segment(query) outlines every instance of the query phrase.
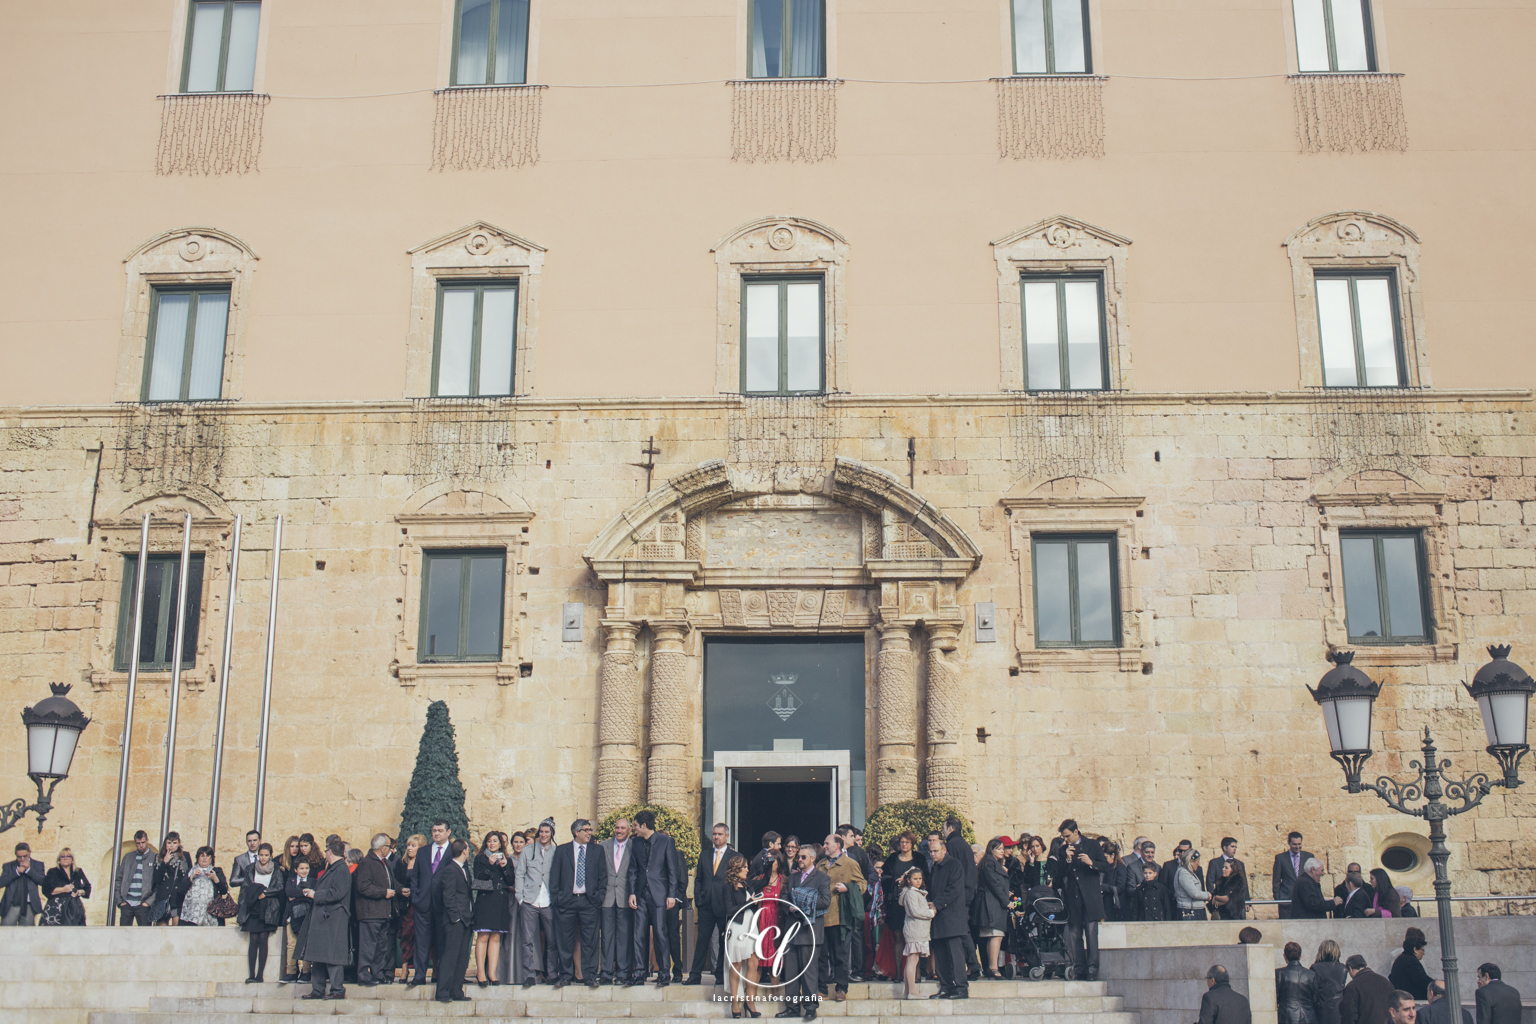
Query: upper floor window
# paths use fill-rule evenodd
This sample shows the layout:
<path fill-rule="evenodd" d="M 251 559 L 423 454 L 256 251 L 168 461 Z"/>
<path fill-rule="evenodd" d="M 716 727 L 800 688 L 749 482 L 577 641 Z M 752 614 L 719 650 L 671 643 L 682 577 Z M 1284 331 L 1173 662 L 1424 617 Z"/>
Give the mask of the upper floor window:
<path fill-rule="evenodd" d="M 529 26 L 529 0 L 459 0 L 452 83 L 459 86 L 522 84 L 526 82 Z"/>
<path fill-rule="evenodd" d="M 432 381 L 432 395 L 462 397 L 505 396 L 513 394 L 513 377 L 516 336 L 518 289 L 517 282 L 497 282 L 439 284 Z"/>
<path fill-rule="evenodd" d="M 501 656 L 506 551 L 455 551 L 423 552 L 422 593 L 418 662 L 449 662 L 498 661 Z"/>
<path fill-rule="evenodd" d="M 824 304 L 823 277 L 752 277 L 743 277 L 741 368 L 742 392 L 748 394 L 816 394 L 825 391 Z"/>
<path fill-rule="evenodd" d="M 254 87 L 260 8 L 259 0 L 197 0 L 191 6 L 182 72 L 182 92 L 252 91 Z"/>
<path fill-rule="evenodd" d="M 1013 0 L 1014 74 L 1042 74 L 1087 73 L 1091 71 L 1088 11 L 1088 0 Z"/>
<path fill-rule="evenodd" d="M 1407 386 L 1398 318 L 1398 306 L 1394 275 L 1390 273 L 1340 274 L 1317 272 L 1315 282 L 1325 387 L 1398 387 Z"/>
<path fill-rule="evenodd" d="M 1112 535 L 1063 536 L 1059 535 L 1038 535 L 1033 538 L 1034 605 L 1036 624 L 1036 642 L 1038 647 L 1115 647 L 1119 642 L 1115 554 L 1116 538 Z"/>
<path fill-rule="evenodd" d="M 825 76 L 825 0 L 750 0 L 750 25 L 749 78 L 812 78 Z"/>
<path fill-rule="evenodd" d="M 171 671 L 174 654 L 175 623 L 180 579 L 180 554 L 149 555 L 145 579 L 139 667 L 141 671 Z M 131 656 L 133 609 L 138 555 L 126 555 L 115 645 L 115 670 L 122 672 L 128 671 Z M 194 668 L 200 616 L 204 555 L 193 554 L 188 564 L 188 594 L 183 633 L 182 668 Z"/>
<path fill-rule="evenodd" d="M 1026 274 L 1021 276 L 1023 329 L 1024 333 L 1026 390 L 1104 390 L 1107 378 L 1102 286 L 1100 275 L 1044 275 Z"/>
<path fill-rule="evenodd" d="M 1375 72 L 1376 66 L 1369 0 L 1293 0 L 1298 62 L 1298 70 L 1303 73 L 1358 72 Z"/>
<path fill-rule="evenodd" d="M 1418 530 L 1378 531 L 1341 531 L 1340 539 L 1347 632 L 1350 643 L 1378 643 L 1429 644 L 1429 637 L 1422 536 Z"/>
<path fill-rule="evenodd" d="M 215 400 L 221 397 L 230 297 L 229 285 L 215 288 L 177 287 L 154 288 L 144 366 L 142 401 L 182 401 Z"/>

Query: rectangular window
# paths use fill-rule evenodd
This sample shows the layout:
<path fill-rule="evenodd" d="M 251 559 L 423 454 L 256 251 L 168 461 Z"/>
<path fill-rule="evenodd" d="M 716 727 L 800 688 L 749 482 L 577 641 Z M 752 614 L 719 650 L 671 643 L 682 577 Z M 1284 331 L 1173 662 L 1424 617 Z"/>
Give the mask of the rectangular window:
<path fill-rule="evenodd" d="M 444 397 L 510 396 L 513 392 L 518 287 L 515 281 L 506 282 L 439 285 L 433 369 L 433 396 Z"/>
<path fill-rule="evenodd" d="M 503 551 L 424 552 L 422 604 L 418 656 L 419 663 L 454 662 L 497 662 L 501 657 L 505 555 Z"/>
<path fill-rule="evenodd" d="M 1014 74 L 1084 74 L 1091 72 L 1088 8 L 1088 0 L 1013 0 Z"/>
<path fill-rule="evenodd" d="M 143 616 L 141 626 L 140 671 L 170 671 L 174 654 L 174 632 L 180 575 L 180 554 L 149 555 L 145 580 Z M 131 635 L 138 555 L 126 555 L 115 648 L 115 671 L 128 671 L 131 654 Z M 203 570 L 203 554 L 193 554 L 188 567 L 188 602 L 185 614 L 182 665 L 184 670 L 194 668 L 199 625 Z"/>
<path fill-rule="evenodd" d="M 186 39 L 182 76 L 182 93 L 253 91 L 260 13 L 260 0 L 195 0 L 191 7 Z"/>
<path fill-rule="evenodd" d="M 221 396 L 230 296 L 228 285 L 215 288 L 156 287 L 153 292 L 141 399 L 146 402 L 216 400 Z"/>
<path fill-rule="evenodd" d="M 1401 342 L 1394 274 L 1382 273 L 1340 275 L 1318 273 L 1315 278 L 1324 384 L 1330 387 L 1402 387 L 1407 385 Z"/>
<path fill-rule="evenodd" d="M 1376 67 L 1369 0 L 1293 0 L 1299 71 L 1303 73 L 1374 72 Z"/>
<path fill-rule="evenodd" d="M 1340 538 L 1347 631 L 1350 642 L 1366 644 L 1424 644 L 1430 642 L 1422 542 L 1420 531 L 1341 531 Z"/>
<path fill-rule="evenodd" d="M 822 277 L 781 278 L 745 277 L 743 281 L 741 391 L 746 394 L 818 394 L 824 391 L 824 313 Z"/>
<path fill-rule="evenodd" d="M 452 81 L 455 86 L 522 84 L 526 83 L 529 21 L 529 0 L 459 0 Z"/>
<path fill-rule="evenodd" d="M 813 78 L 825 76 L 825 0 L 750 0 L 750 33 L 749 78 Z"/>
<path fill-rule="evenodd" d="M 1116 585 L 1116 538 L 1112 535 L 1080 536 L 1038 535 L 1032 539 L 1036 641 L 1037 647 L 1114 647 L 1119 645 L 1118 589 Z"/>
<path fill-rule="evenodd" d="M 1102 303 L 1102 280 L 1098 275 L 1044 276 L 1026 274 L 1020 279 L 1025 358 L 1025 389 L 1031 391 L 1054 390 L 1101 390 L 1107 388 L 1107 364 Z"/>

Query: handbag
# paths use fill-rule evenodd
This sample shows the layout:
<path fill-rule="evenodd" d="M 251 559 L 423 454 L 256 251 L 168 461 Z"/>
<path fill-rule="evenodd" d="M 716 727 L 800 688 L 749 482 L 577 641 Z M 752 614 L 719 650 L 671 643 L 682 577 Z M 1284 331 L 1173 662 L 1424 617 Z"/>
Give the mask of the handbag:
<path fill-rule="evenodd" d="M 260 901 L 261 910 L 263 923 L 270 927 L 276 928 L 281 922 L 284 909 L 284 899 L 279 895 L 270 895 L 267 899 Z"/>
<path fill-rule="evenodd" d="M 238 906 L 234 898 L 227 894 L 216 896 L 210 901 L 205 911 L 208 915 L 221 920 L 226 920 L 235 916 L 238 912 Z"/>
<path fill-rule="evenodd" d="M 471 883 L 471 890 L 479 892 L 486 892 L 495 891 L 496 887 L 496 883 L 490 879 L 474 879 Z"/>

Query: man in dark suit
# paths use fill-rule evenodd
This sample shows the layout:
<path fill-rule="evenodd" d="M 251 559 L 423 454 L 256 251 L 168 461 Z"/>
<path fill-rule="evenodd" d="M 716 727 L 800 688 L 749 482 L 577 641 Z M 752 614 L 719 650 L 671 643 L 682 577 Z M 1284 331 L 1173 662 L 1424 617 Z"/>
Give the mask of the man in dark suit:
<path fill-rule="evenodd" d="M 1214 891 L 1217 881 L 1221 878 L 1221 872 L 1223 865 L 1230 860 L 1235 863 L 1236 868 L 1241 869 L 1246 877 L 1246 865 L 1236 856 L 1237 850 L 1237 839 L 1230 837 L 1224 837 L 1221 841 L 1221 855 L 1212 858 L 1207 869 L 1205 889 L 1209 891 Z"/>
<path fill-rule="evenodd" d="M 1295 886 L 1302 876 L 1308 861 L 1314 856 L 1302 849 L 1303 838 L 1300 832 L 1291 831 L 1288 836 L 1288 849 L 1275 856 L 1271 872 L 1272 898 L 1281 902 L 1278 908 L 1281 919 L 1291 917 L 1290 904 Z"/>
<path fill-rule="evenodd" d="M 1289 910 L 1288 917 L 1298 919 L 1326 919 L 1329 913 L 1343 903 L 1336 897 L 1330 898 L 1323 895 L 1320 882 L 1323 868 L 1321 862 L 1314 858 L 1304 862 L 1303 872 L 1295 885 L 1290 904 L 1280 906 Z"/>
<path fill-rule="evenodd" d="M 1059 834 L 1064 846 L 1061 864 L 1063 897 L 1068 917 L 1066 936 L 1069 953 L 1075 961 L 1077 978 L 1092 981 L 1097 979 L 1099 964 L 1099 923 L 1105 919 L 1102 895 L 1102 875 L 1110 869 L 1100 841 L 1082 835 L 1075 820 L 1067 819 L 1060 825 Z"/>
<path fill-rule="evenodd" d="M 1347 866 L 1345 879 L 1335 886 L 1333 895 L 1344 901 L 1335 908 L 1333 916 L 1337 918 L 1344 918 L 1350 916 L 1348 912 L 1349 898 L 1352 890 L 1350 883 L 1354 882 L 1354 888 L 1364 888 L 1361 865 L 1357 862 L 1352 862 Z"/>
<path fill-rule="evenodd" d="M 936 912 L 930 926 L 930 946 L 940 986 L 939 992 L 931 998 L 968 999 L 968 978 L 964 962 L 963 945 L 970 941 L 968 914 L 969 905 L 964 896 L 964 867 L 961 859 L 951 855 L 948 846 L 934 836 L 929 843 L 930 866 L 928 879 L 929 901 Z"/>
<path fill-rule="evenodd" d="M 452 837 L 446 822 L 441 820 L 433 823 L 431 829 L 432 842 L 419 852 L 408 877 L 415 924 L 415 972 L 408 986 L 425 984 L 430 956 L 437 934 L 435 914 L 438 880 L 452 860 L 450 845 Z M 442 973 L 441 960 L 438 974 Z"/>
<path fill-rule="evenodd" d="M 1388 1009 L 1395 988 L 1388 979 L 1370 970 L 1363 956 L 1356 954 L 1347 958 L 1345 966 L 1352 979 L 1344 989 L 1339 1009 L 1340 1024 L 1388 1024 Z"/>
<path fill-rule="evenodd" d="M 439 923 L 441 949 L 436 978 L 436 998 L 437 1002 L 466 1001 L 470 998 L 464 993 L 464 981 L 468 963 L 473 921 L 470 883 L 467 870 L 468 846 L 463 840 L 453 840 L 448 848 L 449 860 L 436 876 L 434 916 Z"/>
<path fill-rule="evenodd" d="M 687 879 L 676 870 L 675 844 L 669 835 L 655 831 L 655 815 L 647 809 L 635 813 L 635 848 L 630 862 L 628 887 L 630 908 L 636 912 L 634 926 L 634 970 L 630 985 L 642 984 L 648 972 L 651 948 L 653 944 L 659 968 L 657 988 L 665 988 L 669 981 L 667 912 L 678 905 Z"/>
<path fill-rule="evenodd" d="M 1445 987 L 1442 981 L 1431 979 L 1428 988 L 1428 1001 L 1416 1010 L 1416 1024 L 1458 1024 L 1450 1015 L 1450 1004 L 1446 997 Z M 1462 1007 L 1460 1024 L 1475 1024 L 1471 1012 Z"/>
<path fill-rule="evenodd" d="M 1355 918 L 1366 918 L 1368 910 L 1372 908 L 1372 899 L 1374 891 L 1365 881 L 1358 871 L 1346 876 L 1345 882 L 1335 889 L 1335 896 L 1342 899 L 1342 903 L 1337 903 L 1331 913 L 1336 919 Z M 1343 896 L 1339 896 L 1339 891 L 1343 889 Z"/>
<path fill-rule="evenodd" d="M 767 860 L 782 849 L 782 838 L 779 833 L 770 830 L 762 836 L 762 847 L 752 859 L 749 865 L 749 878 L 763 872 Z"/>
<path fill-rule="evenodd" d="M 1492 963 L 1485 963 L 1479 966 L 1477 973 L 1477 989 L 1475 999 L 1477 1024 L 1520 1024 L 1522 1012 L 1521 996 L 1517 990 L 1503 982 L 1500 966 Z"/>
<path fill-rule="evenodd" d="M 1230 977 L 1228 971 L 1220 965 L 1214 965 L 1207 972 L 1208 991 L 1202 995 L 1201 1007 L 1198 1020 L 1199 1024 L 1251 1024 L 1252 1018 L 1251 1007 L 1247 998 L 1230 987 Z"/>
<path fill-rule="evenodd" d="M 788 927 L 798 928 L 789 940 L 788 954 L 784 962 L 785 977 L 791 979 L 784 992 L 785 1008 L 775 1017 L 816 1019 L 819 993 L 818 951 L 825 941 L 823 918 L 831 903 L 831 884 L 827 875 L 815 867 L 816 849 L 809 844 L 800 849 L 787 882 L 790 888 L 789 897 L 811 923 L 809 927 L 792 911 L 781 909 L 781 928 L 788 917 Z"/>
<path fill-rule="evenodd" d="M 357 925 L 357 978 L 360 985 L 370 987 L 379 984 L 389 970 L 389 952 L 385 943 L 389 921 L 393 913 L 394 897 L 393 878 L 386 859 L 388 837 L 380 832 L 371 839 L 371 851 L 358 865 L 352 876 L 354 912 Z"/>
<path fill-rule="evenodd" d="M 717 986 L 727 984 L 724 951 L 724 935 L 729 916 L 725 898 L 726 867 L 737 852 L 729 844 L 729 829 L 724 823 L 716 823 L 711 830 L 712 848 L 699 858 L 694 885 L 694 903 L 696 910 L 695 950 L 689 975 L 683 981 L 683 985 L 699 985 L 711 945 L 715 946 L 714 971 Z"/>
<path fill-rule="evenodd" d="M 1187 839 L 1181 839 L 1175 846 L 1173 857 L 1162 865 L 1159 871 L 1158 880 L 1170 893 L 1176 891 L 1175 880 L 1176 872 L 1181 869 L 1181 861 L 1179 856 L 1182 852 L 1194 849 L 1191 841 Z M 1056 841 L 1052 841 L 1054 846 Z"/>
<path fill-rule="evenodd" d="M 964 884 L 964 899 L 967 909 L 973 904 L 979 880 L 979 872 L 975 857 L 970 845 L 964 841 L 961 823 L 958 818 L 948 817 L 943 827 L 944 841 L 949 857 L 962 865 Z M 967 978 L 980 978 L 980 965 L 974 937 L 961 944 Z"/>
<path fill-rule="evenodd" d="M 598 932 L 599 911 L 608 889 L 607 866 L 603 851 L 592 842 L 593 826 L 587 819 L 576 819 L 571 826 L 573 841 L 556 848 L 551 871 L 550 890 L 554 909 L 560 973 L 554 987 L 563 988 L 574 980 L 574 953 L 579 931 L 583 980 L 589 988 L 599 987 Z"/>

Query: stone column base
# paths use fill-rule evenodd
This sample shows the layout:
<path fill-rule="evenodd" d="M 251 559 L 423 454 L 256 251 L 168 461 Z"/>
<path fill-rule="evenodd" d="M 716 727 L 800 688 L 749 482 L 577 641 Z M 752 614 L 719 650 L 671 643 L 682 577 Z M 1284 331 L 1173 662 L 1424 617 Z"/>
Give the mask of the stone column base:
<path fill-rule="evenodd" d="M 639 801 L 642 780 L 640 763 L 636 757 L 620 758 L 615 757 L 599 759 L 597 786 L 598 790 L 597 813 L 600 818 L 622 807 Z"/>
<path fill-rule="evenodd" d="M 876 779 L 877 799 L 879 805 L 900 801 L 918 799 L 917 771 L 917 762 L 915 756 L 880 759 L 877 763 L 877 775 Z"/>
<path fill-rule="evenodd" d="M 968 800 L 966 764 L 963 758 L 955 756 L 929 756 L 927 768 L 928 798 L 945 802 L 959 808 L 964 807 Z"/>

